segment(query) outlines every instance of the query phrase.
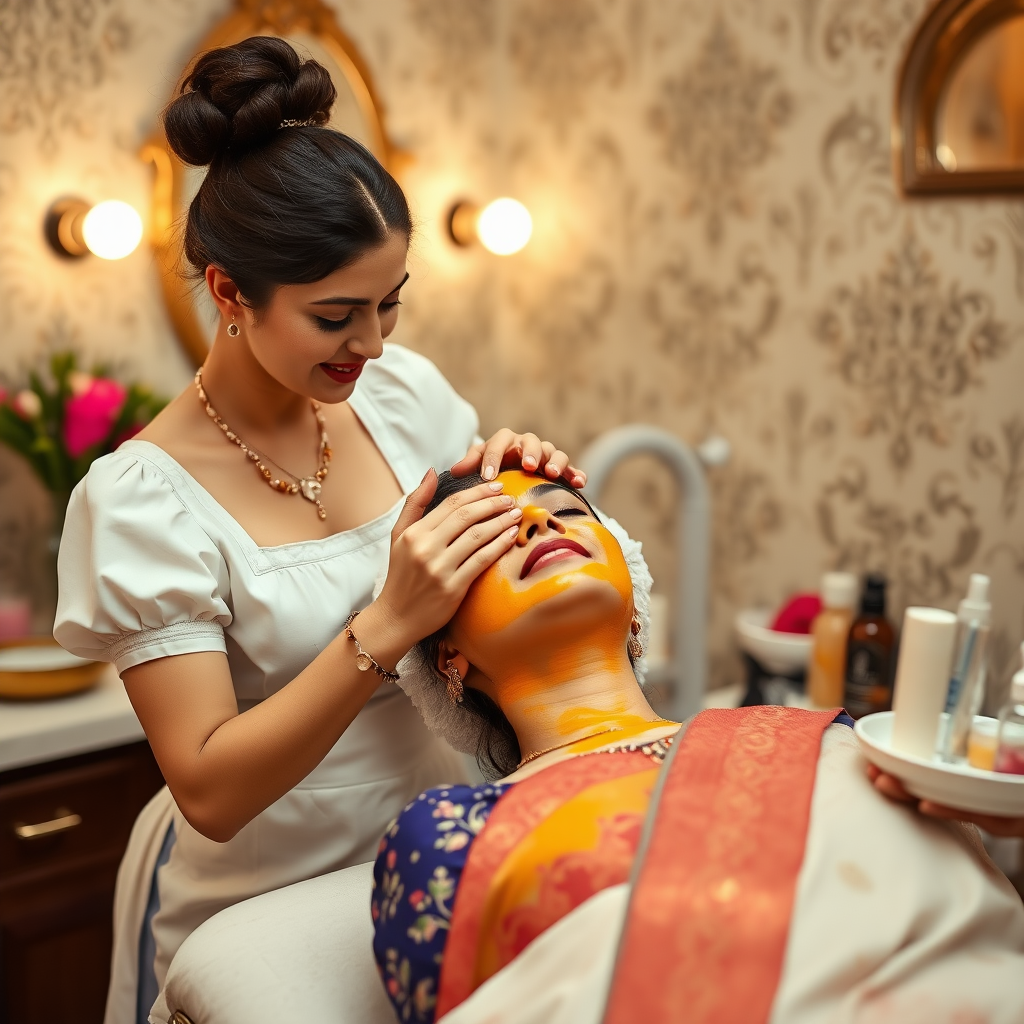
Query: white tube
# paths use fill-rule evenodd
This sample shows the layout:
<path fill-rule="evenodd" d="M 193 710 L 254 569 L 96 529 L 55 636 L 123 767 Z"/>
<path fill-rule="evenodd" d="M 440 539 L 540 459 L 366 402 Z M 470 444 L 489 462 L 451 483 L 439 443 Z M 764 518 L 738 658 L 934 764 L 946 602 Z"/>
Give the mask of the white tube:
<path fill-rule="evenodd" d="M 894 749 L 925 759 L 931 759 L 935 753 L 940 713 L 944 709 L 956 632 L 957 618 L 953 613 L 939 609 L 920 607 L 910 607 L 905 610 L 893 702 L 894 717 L 891 744 Z"/>

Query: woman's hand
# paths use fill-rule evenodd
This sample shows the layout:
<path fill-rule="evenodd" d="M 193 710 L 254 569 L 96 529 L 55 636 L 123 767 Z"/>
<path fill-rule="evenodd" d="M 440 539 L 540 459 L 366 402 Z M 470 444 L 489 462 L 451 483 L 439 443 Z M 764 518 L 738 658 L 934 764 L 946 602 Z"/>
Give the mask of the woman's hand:
<path fill-rule="evenodd" d="M 484 483 L 450 496 L 428 514 L 423 514 L 436 489 L 437 476 L 431 469 L 416 490 L 409 496 L 393 530 L 387 579 L 377 600 L 359 615 L 353 628 L 360 641 L 382 666 L 391 669 L 412 646 L 450 621 L 473 581 L 516 543 L 522 511 L 511 497 L 502 493 L 502 484 L 495 482 Z"/>
<path fill-rule="evenodd" d="M 528 472 L 541 471 L 552 480 L 563 476 L 572 487 L 581 488 L 586 485 L 586 474 L 569 464 L 569 457 L 550 442 L 542 440 L 533 433 L 517 433 L 508 428 L 503 428 L 486 441 L 472 446 L 464 457 L 452 467 L 451 471 L 456 478 L 478 471 L 485 481 L 493 480 L 505 465 L 520 465 Z"/>
<path fill-rule="evenodd" d="M 977 813 L 953 808 L 926 800 L 920 800 L 907 792 L 900 780 L 883 772 L 872 764 L 867 764 L 868 775 L 877 790 L 889 798 L 903 802 L 916 803 L 918 812 L 932 817 L 972 822 L 993 836 L 1024 838 L 1024 818 L 1011 818 Z"/>

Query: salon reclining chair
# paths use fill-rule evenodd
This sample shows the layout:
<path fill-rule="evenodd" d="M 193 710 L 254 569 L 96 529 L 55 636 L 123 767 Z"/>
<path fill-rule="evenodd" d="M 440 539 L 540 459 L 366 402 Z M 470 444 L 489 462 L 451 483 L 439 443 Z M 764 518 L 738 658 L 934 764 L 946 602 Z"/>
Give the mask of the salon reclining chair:
<path fill-rule="evenodd" d="M 317 877 L 244 901 L 213 916 L 188 937 L 170 963 L 164 994 L 175 1024 L 395 1024 L 395 1015 L 386 997 L 372 954 L 373 929 L 370 914 L 372 864 L 366 863 Z"/>

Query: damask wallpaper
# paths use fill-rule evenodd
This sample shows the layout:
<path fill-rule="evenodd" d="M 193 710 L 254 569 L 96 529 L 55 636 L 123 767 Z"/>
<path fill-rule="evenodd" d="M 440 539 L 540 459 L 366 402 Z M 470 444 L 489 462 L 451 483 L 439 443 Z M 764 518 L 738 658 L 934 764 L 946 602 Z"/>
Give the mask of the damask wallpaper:
<path fill-rule="evenodd" d="M 738 607 L 776 604 L 794 590 L 812 588 L 825 568 L 883 569 L 893 581 L 891 616 L 914 601 L 954 608 L 971 570 L 992 575 L 996 610 L 993 702 L 1006 684 L 1024 622 L 1024 200 L 902 201 L 893 186 L 888 127 L 897 66 L 925 0 L 332 0 L 373 73 L 393 138 L 413 158 L 402 174 L 419 222 L 400 340 L 429 354 L 481 411 L 485 429 L 507 422 L 554 438 L 573 453 L 610 426 L 637 420 L 661 425 L 694 444 L 718 434 L 732 445 L 730 461 L 708 472 L 715 506 L 710 639 L 715 684 L 738 678 L 730 624 Z M 199 0 L 58 0 L 0 8 L 0 368 L 10 373 L 47 346 L 71 343 L 170 388 L 184 386 L 189 374 L 161 306 L 153 259 L 143 249 L 119 264 L 63 264 L 44 250 L 38 227 L 47 202 L 64 191 L 125 198 L 146 209 L 151 179 L 135 154 L 197 41 L 230 5 Z M 639 459 L 619 473 L 603 503 L 645 541 L 659 589 L 672 591 L 675 496 L 665 471 Z M 447 245 L 441 219 L 452 200 L 509 193 L 523 200 L 535 215 L 535 237 L 521 254 L 505 260 Z M 24 500 L 18 469 L 7 458 L 0 470 L 0 573 L 13 573 L 45 506 Z"/>

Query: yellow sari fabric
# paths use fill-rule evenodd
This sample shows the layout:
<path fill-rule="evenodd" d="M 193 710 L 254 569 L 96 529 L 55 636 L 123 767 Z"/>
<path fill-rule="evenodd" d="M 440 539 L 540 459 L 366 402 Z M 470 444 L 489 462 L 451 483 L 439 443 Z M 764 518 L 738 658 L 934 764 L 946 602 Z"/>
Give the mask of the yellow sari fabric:
<path fill-rule="evenodd" d="M 659 769 L 641 752 L 602 752 L 566 761 L 518 784 L 502 797 L 470 852 L 458 890 L 441 974 L 436 1020 L 465 999 L 486 980 L 514 959 L 530 942 L 599 891 L 628 880 Z"/>

